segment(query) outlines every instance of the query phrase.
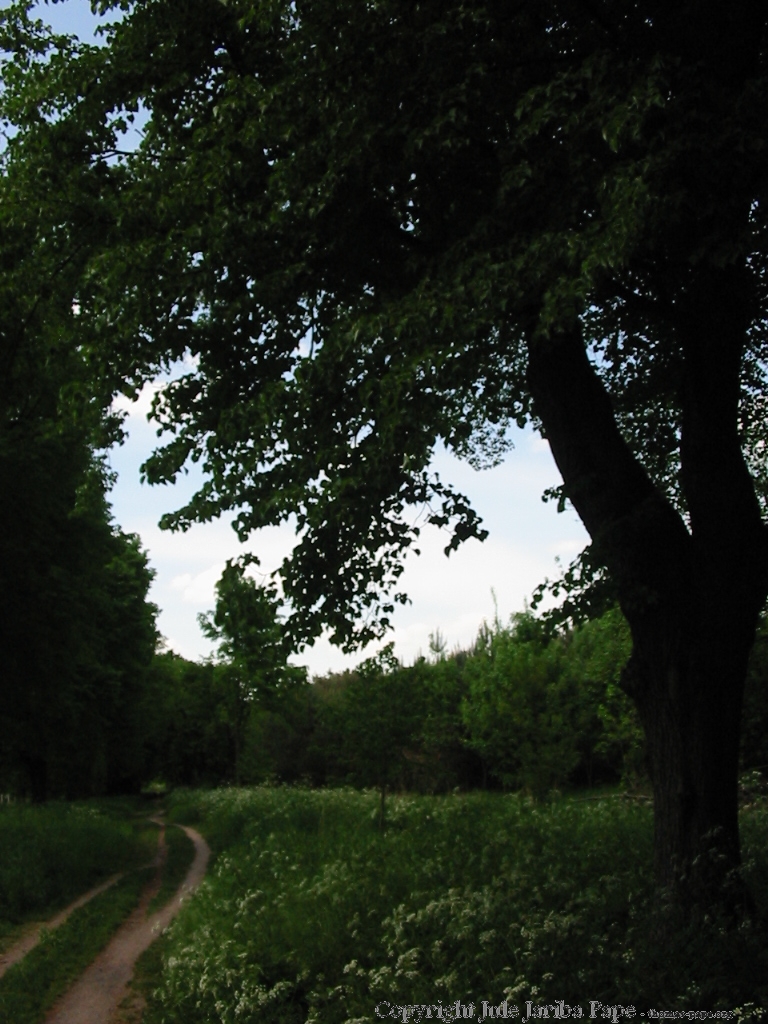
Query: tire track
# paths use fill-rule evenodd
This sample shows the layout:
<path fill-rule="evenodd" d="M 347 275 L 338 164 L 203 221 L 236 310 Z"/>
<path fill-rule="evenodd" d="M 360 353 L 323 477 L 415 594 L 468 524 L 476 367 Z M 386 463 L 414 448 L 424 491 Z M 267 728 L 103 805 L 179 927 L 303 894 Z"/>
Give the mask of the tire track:
<path fill-rule="evenodd" d="M 196 830 L 181 825 L 195 846 L 195 857 L 185 879 L 168 904 L 147 918 L 146 909 L 160 883 L 159 877 L 145 890 L 139 905 L 119 929 L 105 948 L 69 990 L 52 1008 L 45 1020 L 45 1024 L 110 1024 L 126 996 L 136 960 L 170 923 L 179 911 L 184 901 L 203 880 L 210 855 L 210 849 L 205 841 Z"/>
<path fill-rule="evenodd" d="M 43 930 L 51 931 L 63 924 L 73 912 L 86 904 L 116 883 L 123 877 L 124 873 L 119 873 L 112 876 L 92 889 L 83 894 L 52 918 L 43 922 L 35 923 L 25 935 L 0 954 L 0 979 L 9 968 L 20 961 L 39 943 Z"/>

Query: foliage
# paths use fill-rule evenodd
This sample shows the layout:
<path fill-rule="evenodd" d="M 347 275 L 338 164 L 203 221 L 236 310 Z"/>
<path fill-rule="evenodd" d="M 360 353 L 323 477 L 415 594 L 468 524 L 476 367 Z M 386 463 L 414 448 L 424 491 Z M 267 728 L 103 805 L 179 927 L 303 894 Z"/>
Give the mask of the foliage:
<path fill-rule="evenodd" d="M 558 499 L 571 501 L 592 538 L 589 551 L 562 586 L 586 584 L 591 607 L 617 600 L 630 624 L 634 651 L 623 682 L 639 706 L 658 799 L 656 863 L 661 886 L 671 885 L 680 861 L 693 867 L 712 833 L 720 836 L 723 870 L 739 865 L 736 795 L 739 720 L 748 653 L 768 590 L 765 436 L 766 352 L 766 11 L 753 0 L 724 5 L 625 0 L 611 6 L 571 0 L 451 0 L 447 3 L 343 0 L 115 1 L 123 14 L 100 49 L 47 38 L 18 0 L 0 21 L 7 49 L 2 113 L 11 125 L 3 169 L 5 244 L 16 308 L 36 322 L 39 301 L 52 308 L 51 328 L 41 325 L 28 351 L 54 355 L 58 336 L 94 369 L 96 400 L 136 385 L 187 352 L 194 367 L 158 395 L 155 412 L 170 438 L 145 467 L 151 481 L 172 481 L 190 460 L 202 462 L 207 478 L 196 496 L 164 522 L 178 529 L 233 509 L 239 535 L 296 517 L 297 547 L 281 568 L 294 642 L 329 633 L 347 648 L 385 632 L 396 601 L 404 551 L 417 542 L 421 522 L 451 528 L 448 550 L 485 532 L 468 501 L 429 470 L 438 443 L 482 466 L 501 457 L 509 423 L 533 422 L 547 438 L 564 480 Z M 147 118 L 139 146 L 124 153 L 119 139 L 141 104 Z M 549 744 L 559 772 L 572 755 Z M 544 730 L 551 708 L 529 724 Z"/>
<path fill-rule="evenodd" d="M 502 785 L 544 797 L 552 789 L 622 781 L 631 788 L 646 775 L 643 740 L 636 713 L 619 683 L 629 651 L 628 628 L 617 608 L 574 630 L 552 634 L 546 623 L 525 612 L 512 617 L 509 624 L 483 625 L 471 650 L 438 653 L 405 667 L 396 661 L 388 648 L 353 672 L 316 678 L 311 685 L 291 689 L 270 709 L 248 701 L 239 764 L 240 779 L 250 783 L 265 781 L 336 783 L 428 793 Z M 141 728 L 143 779 L 162 778 L 173 786 L 234 782 L 237 768 L 224 684 L 216 666 L 190 662 L 168 651 L 157 654 L 136 712 Z M 761 738 L 764 733 L 762 647 L 758 644 L 754 654 L 744 716 L 743 767 L 762 767 Z"/>
<path fill-rule="evenodd" d="M 70 40 L 52 33 L 30 15 L 27 4 L 14 4 L 0 12 L 0 49 L 3 55 L 0 103 L 3 143 L 0 159 L 0 525 L 0 559 L 4 583 L 0 609 L 3 692 L 0 701 L 0 728 L 5 739 L 0 761 L 0 789 L 34 796 L 78 796 L 137 788 L 142 770 L 141 731 L 137 710 L 156 641 L 155 608 L 146 599 L 152 575 L 137 537 L 125 535 L 113 524 L 106 496 L 112 478 L 98 454 L 120 435 L 120 416 L 111 411 L 112 383 L 94 372 L 88 345 L 89 326 L 77 303 L 81 278 L 102 232 L 98 222 L 83 214 L 85 202 L 99 193 L 99 171 L 77 157 L 78 139 L 64 127 L 60 136 L 18 159 L 17 134 L 9 121 L 31 115 L 40 126 L 56 120 L 46 99 L 40 61 L 51 58 L 50 70 L 85 54 Z M 75 222 L 64 228 L 61 217 L 74 213 Z"/>
<path fill-rule="evenodd" d="M 575 630 L 554 635 L 528 612 L 514 616 L 508 627 L 483 625 L 471 650 L 436 653 L 431 660 L 420 658 L 411 666 L 400 665 L 389 646 L 351 672 L 316 679 L 277 715 L 254 713 L 244 747 L 245 778 L 251 781 L 308 779 L 316 784 L 343 781 L 384 790 L 440 792 L 491 784 L 527 790 L 539 797 L 563 785 L 635 779 L 644 773 L 642 735 L 632 705 L 619 686 L 620 674 L 630 652 L 627 625 L 617 610 Z"/>
<path fill-rule="evenodd" d="M 219 707 L 219 695 L 213 664 L 191 662 L 170 651 L 163 651 L 156 654 L 152 664 L 146 693 L 145 778 L 161 778 L 171 785 L 202 785 L 225 781 L 232 777 L 232 756 L 230 736 Z"/>
<path fill-rule="evenodd" d="M 402 671 L 394 653 L 394 644 L 389 644 L 378 655 L 363 662 L 355 673 L 349 676 L 339 709 L 341 717 L 338 726 L 342 739 L 343 754 L 358 783 L 378 789 L 381 795 L 380 822 L 384 822 L 386 790 L 403 781 L 404 762 L 414 745 L 420 716 L 419 690 L 410 685 L 409 674 Z"/>
<path fill-rule="evenodd" d="M 588 1010 L 587 997 L 647 1009 L 728 1009 L 765 999 L 765 946 L 757 929 L 745 925 L 737 934 L 704 919 L 693 929 L 675 931 L 675 940 L 662 955 L 657 938 L 659 925 L 648 864 L 651 840 L 650 808 L 629 800 L 559 801 L 543 808 L 513 796 L 392 797 L 387 830 L 375 829 L 376 794 L 267 788 L 182 794 L 175 814 L 194 813 L 219 854 L 211 878 L 174 926 L 165 954 L 163 979 L 150 1008 L 149 1021 L 232 1022 L 251 1015 L 266 1022 L 375 1021 L 374 1007 L 384 999 L 395 1005 L 501 1002 L 545 1004 L 560 999 Z M 744 828 L 753 876 L 765 885 L 768 873 L 764 849 L 765 809 L 752 810 Z"/>
<path fill-rule="evenodd" d="M 581 724 L 574 720 L 575 698 L 573 679 L 564 670 L 562 644 L 552 641 L 545 645 L 525 637 L 526 618 L 521 618 L 509 632 L 481 630 L 470 667 L 470 691 L 462 707 L 471 742 L 505 785 L 525 789 L 540 798 L 569 776 L 578 762 L 577 741 Z"/>
<path fill-rule="evenodd" d="M 240 533 L 296 515 L 302 541 L 283 571 L 297 636 L 312 636 L 327 622 L 340 642 L 375 634 L 379 591 L 397 585 L 401 554 L 419 535 L 404 511 L 430 501 L 427 519 L 455 530 L 451 546 L 484 532 L 465 499 L 429 473 L 429 458 L 437 439 L 482 465 L 505 451 L 504 425 L 533 417 L 525 345 L 577 324 L 612 400 L 615 421 L 654 484 L 679 508 L 688 501 L 679 477 L 682 380 L 695 380 L 670 307 L 695 308 L 699 291 L 685 267 L 734 269 L 747 303 L 740 417 L 743 450 L 760 488 L 765 473 L 760 453 L 764 339 L 760 324 L 762 219 L 755 183 L 761 179 L 763 78 L 755 64 L 762 17 L 751 9 L 706 32 L 695 17 L 662 15 L 653 4 L 622 3 L 611 17 L 578 3 L 505 5 L 484 0 L 418 8 L 399 0 L 301 4 L 241 1 L 221 7 L 191 0 L 176 9 L 152 2 L 125 4 L 102 49 L 46 41 L 21 4 L 12 5 L 4 22 L 12 57 L 6 64 L 5 114 L 15 126 L 6 161 L 13 217 L 35 196 L 41 224 L 47 216 L 72 251 L 80 336 L 107 380 L 128 384 L 189 348 L 199 365 L 159 396 L 158 411 L 173 437 L 148 466 L 152 479 L 172 479 L 189 457 L 206 463 L 210 478 L 195 500 L 166 521 L 179 526 L 237 507 Z M 141 102 L 147 118 L 137 150 L 123 151 L 119 139 Z M 39 229 L 26 248 L 44 268 L 50 263 L 50 236 Z M 738 39 L 750 53 L 730 80 L 727 69 Z M 594 412 L 572 378 L 574 409 Z M 61 196 L 83 215 L 67 217 Z M 748 256 L 752 279 L 737 273 Z"/>
<path fill-rule="evenodd" d="M 219 642 L 218 655 L 220 662 L 229 666 L 240 676 L 245 700 L 253 700 L 265 707 L 278 706 L 286 691 L 303 681 L 303 672 L 286 664 L 291 651 L 280 617 L 281 601 L 273 585 L 259 584 L 245 573 L 249 560 L 236 563 L 228 562 L 216 587 L 216 608 L 213 614 L 199 616 L 204 635 Z"/>
<path fill-rule="evenodd" d="M 0 557 L 6 585 L 0 598 L 0 637 L 4 685 L 0 706 L 0 725 L 5 739 L 0 760 L 0 784 L 5 789 L 42 799 L 48 796 L 79 796 L 137 788 L 142 772 L 142 723 L 139 712 L 148 669 L 156 645 L 155 606 L 146 600 L 153 574 L 137 537 L 127 535 L 114 526 L 105 494 L 108 481 L 82 438 L 54 437 L 6 447 L 0 437 L 0 478 L 5 483 L 0 519 Z"/>
<path fill-rule="evenodd" d="M 768 773 L 768 620 L 764 615 L 751 655 L 744 701 L 741 758 L 742 768 L 761 770 Z"/>
<path fill-rule="evenodd" d="M 273 587 L 257 583 L 245 574 L 248 560 L 238 563 L 228 562 L 216 587 L 216 609 L 212 615 L 200 615 L 199 620 L 205 636 L 220 641 L 218 651 L 219 662 L 213 670 L 218 692 L 218 712 L 225 721 L 231 736 L 234 749 L 234 773 L 236 782 L 240 783 L 245 733 L 255 705 L 265 710 L 277 710 L 295 688 L 307 682 L 305 670 L 287 664 L 291 646 L 279 616 L 282 603 Z"/>
<path fill-rule="evenodd" d="M 628 625 L 616 609 L 572 631 L 551 634 L 544 622 L 526 612 L 513 617 L 509 625 L 482 626 L 472 649 L 447 653 L 444 649 L 407 667 L 397 662 L 390 645 L 352 671 L 315 678 L 311 685 L 296 685 L 262 703 L 259 676 L 246 694 L 231 692 L 231 678 L 217 665 L 191 663 L 170 652 L 157 654 L 146 694 L 145 778 L 162 778 L 173 785 L 215 784 L 239 779 L 247 783 L 308 781 L 315 785 L 346 783 L 386 791 L 445 792 L 501 784 L 544 796 L 553 788 L 624 780 L 629 786 L 645 774 L 642 736 L 634 709 L 620 687 L 620 675 L 629 653 Z M 240 699 L 240 751 L 233 742 L 231 703 Z"/>
<path fill-rule="evenodd" d="M 462 713 L 462 703 L 467 700 L 473 651 L 454 651 L 452 655 L 418 662 L 411 671 L 412 686 L 423 691 L 421 701 L 423 712 L 419 730 L 418 744 L 419 758 L 411 762 L 410 787 L 425 793 L 449 792 L 456 788 L 469 789 L 488 785 L 488 766 L 471 746 Z"/>
<path fill-rule="evenodd" d="M 302 686 L 281 696 L 279 710 L 265 710 L 251 697 L 247 683 L 242 687 L 227 665 L 191 662 L 168 650 L 155 656 L 145 697 L 144 779 L 160 779 L 171 785 L 191 786 L 232 782 L 239 776 L 246 781 L 257 781 L 273 775 L 293 779 L 303 772 L 304 742 L 312 728 L 305 721 L 311 713 Z M 235 723 L 241 732 L 234 733 Z"/>
<path fill-rule="evenodd" d="M 466 669 L 470 688 L 462 703 L 462 713 L 469 732 L 468 743 L 481 753 L 491 772 L 509 786 L 523 788 L 539 798 L 568 780 L 591 784 L 597 780 L 620 776 L 629 782 L 644 774 L 642 733 L 633 704 L 621 688 L 621 676 L 631 654 L 631 639 L 626 621 L 617 607 L 573 630 L 550 633 L 547 618 L 538 619 L 529 612 L 515 614 L 506 630 L 498 621 L 482 629 Z"/>

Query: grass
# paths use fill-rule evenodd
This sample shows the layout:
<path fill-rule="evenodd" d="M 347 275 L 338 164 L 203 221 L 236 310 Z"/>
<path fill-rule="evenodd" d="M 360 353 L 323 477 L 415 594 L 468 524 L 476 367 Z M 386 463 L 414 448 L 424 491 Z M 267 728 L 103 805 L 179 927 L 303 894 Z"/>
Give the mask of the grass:
<path fill-rule="evenodd" d="M 24 929 L 23 922 L 47 917 L 107 876 L 125 870 L 125 877 L 75 912 L 56 930 L 44 933 L 39 944 L 0 979 L 0 1024 L 38 1024 L 48 1009 L 91 962 L 138 903 L 141 892 L 154 873 L 152 868 L 136 869 L 155 855 L 158 827 L 145 819 L 143 805 L 130 798 L 73 804 L 13 805 L 0 808 L 0 903 L 4 917 L 0 941 L 5 947 Z M 178 885 L 176 879 L 186 873 L 192 845 L 180 829 L 169 829 L 169 850 L 160 893 L 153 902 L 163 902 Z"/>
<path fill-rule="evenodd" d="M 10 937 L 17 926 L 25 921 L 47 917 L 80 894 L 110 875 L 136 865 L 148 857 L 150 837 L 143 825 L 128 819 L 137 810 L 123 801 L 101 801 L 75 804 L 51 803 L 39 806 L 22 804 L 0 806 L 0 939 Z"/>
<path fill-rule="evenodd" d="M 152 868 L 130 872 L 129 875 L 73 913 L 64 924 L 54 931 L 45 933 L 41 941 L 21 962 L 10 968 L 0 981 L 0 1024 L 39 1024 L 48 1009 L 93 960 L 119 926 L 137 904 L 142 890 L 152 875 Z"/>
<path fill-rule="evenodd" d="M 170 947 L 170 930 L 161 935 L 141 954 L 136 963 L 130 985 L 130 992 L 121 1009 L 121 1013 L 118 1017 L 120 1024 L 146 1024 L 148 1018 L 145 1006 L 153 1002 L 154 994 L 162 985 L 165 966 Z M 135 999 L 139 996 L 138 1005 Z"/>
<path fill-rule="evenodd" d="M 258 789 L 179 794 L 171 811 L 178 818 L 198 821 L 218 857 L 209 880 L 179 918 L 146 969 L 153 988 L 145 1024 L 230 1024 L 257 1019 L 261 1024 L 358 1024 L 379 1019 L 375 1006 L 473 1004 L 479 1017 L 481 1001 L 544 1004 L 562 1000 L 589 1013 L 588 1000 L 666 1010 L 725 1009 L 768 1002 L 768 964 L 764 934 L 747 926 L 735 931 L 710 918 L 676 932 L 661 946 L 666 921 L 652 897 L 652 810 L 635 800 L 562 801 L 539 806 L 517 796 L 484 794 L 392 798 L 388 828 L 382 833 L 376 826 L 377 796 L 345 790 Z M 748 874 L 759 901 L 768 897 L 767 810 L 757 806 L 745 817 L 743 832 Z"/>

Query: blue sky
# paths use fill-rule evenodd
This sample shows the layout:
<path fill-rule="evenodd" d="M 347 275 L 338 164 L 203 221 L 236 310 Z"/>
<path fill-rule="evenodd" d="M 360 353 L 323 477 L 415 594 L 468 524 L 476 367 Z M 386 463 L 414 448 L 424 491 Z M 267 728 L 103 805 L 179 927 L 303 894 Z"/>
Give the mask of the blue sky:
<path fill-rule="evenodd" d="M 451 648 L 470 645 L 482 621 L 495 615 L 493 590 L 501 619 L 522 608 L 539 582 L 558 573 L 557 556 L 566 564 L 586 543 L 586 533 L 571 508 L 559 515 L 553 503 L 542 504 L 541 492 L 560 481 L 547 445 L 531 431 L 515 431 L 515 447 L 500 467 L 478 472 L 444 452 L 437 453 L 434 465 L 443 480 L 449 481 L 470 497 L 490 534 L 486 542 L 469 541 L 448 558 L 442 553 L 448 538 L 435 527 L 426 528 L 421 539 L 422 556 L 408 558 L 400 586 L 411 596 L 412 604 L 397 609 L 393 618 L 396 655 L 407 662 L 428 650 L 429 634 L 439 629 Z M 170 647 L 190 659 L 207 656 L 212 649 L 197 625 L 197 614 L 213 608 L 215 584 L 226 561 L 244 550 L 227 521 L 198 525 L 185 534 L 169 534 L 156 527 L 160 515 L 183 504 L 200 478 L 191 474 L 172 487 L 150 487 L 140 483 L 139 467 L 157 441 L 154 427 L 145 420 L 152 392 L 148 386 L 137 404 L 122 403 L 128 414 L 128 441 L 110 453 L 109 462 L 119 476 L 111 497 L 116 520 L 124 530 L 140 534 L 156 574 L 151 597 L 160 609 L 159 626 Z M 87 0 L 66 0 L 62 3 L 41 5 L 41 16 L 60 29 L 91 40 L 94 23 Z M 287 525 L 255 534 L 245 548 L 257 553 L 266 572 L 276 568 L 291 548 L 292 530 Z M 315 675 L 353 665 L 376 648 L 347 657 L 323 640 L 297 657 Z"/>

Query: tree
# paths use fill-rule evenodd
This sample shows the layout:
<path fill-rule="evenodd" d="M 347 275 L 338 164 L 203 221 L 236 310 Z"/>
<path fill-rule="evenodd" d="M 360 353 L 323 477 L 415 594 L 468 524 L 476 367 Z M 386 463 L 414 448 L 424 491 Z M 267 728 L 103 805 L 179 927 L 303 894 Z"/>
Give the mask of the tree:
<path fill-rule="evenodd" d="M 234 749 L 235 781 L 239 783 L 245 732 L 254 707 L 275 711 L 296 687 L 306 683 L 306 670 L 288 664 L 291 647 L 279 617 L 281 602 L 273 586 L 259 583 L 245 575 L 248 559 L 240 562 L 228 562 L 216 587 L 216 608 L 213 614 L 199 616 L 200 624 L 206 636 L 219 641 L 218 655 L 220 662 L 215 669 L 219 692 L 219 708 L 229 727 Z"/>
<path fill-rule="evenodd" d="M 570 635 L 567 656 L 568 668 L 576 684 L 581 699 L 582 713 L 580 748 L 586 769 L 585 778 L 591 782 L 594 772 L 620 775 L 628 786 L 633 786 L 646 775 L 643 736 L 635 707 L 620 685 L 622 673 L 631 655 L 632 645 L 628 624 L 617 608 L 612 608 L 601 617 L 584 623 Z"/>
<path fill-rule="evenodd" d="M 740 859 L 737 808 L 739 725 L 747 660 L 768 588 L 764 430 L 766 331 L 766 9 L 755 0 L 669 4 L 654 0 L 420 0 L 231 0 L 138 0 L 120 4 L 124 15 L 101 52 L 37 61 L 38 75 L 12 79 L 13 158 L 45 170 L 55 158 L 88 170 L 77 223 L 99 223 L 101 246 L 79 281 L 78 302 L 95 362 L 108 380 L 131 380 L 189 349 L 198 365 L 159 396 L 157 413 L 174 436 L 146 465 L 151 480 L 173 480 L 189 458 L 203 460 L 210 477 L 196 499 L 164 521 L 174 528 L 236 508 L 239 534 L 295 516 L 300 541 L 282 571 L 296 638 L 309 639 L 327 625 L 336 641 L 351 645 L 385 629 L 405 551 L 419 536 L 409 507 L 427 505 L 430 521 L 453 529 L 450 548 L 484 531 L 467 501 L 428 471 L 437 441 L 482 465 L 500 456 L 507 423 L 532 421 L 547 439 L 564 480 L 559 498 L 573 503 L 592 539 L 578 572 L 596 605 L 617 598 L 630 627 L 634 652 L 621 684 L 636 702 L 645 730 L 655 793 L 655 859 L 659 885 L 674 886 L 691 872 L 710 894 Z M 114 126 L 141 101 L 149 117 L 136 152 L 116 154 Z M 28 32 L 14 7 L 4 22 Z M 56 117 L 39 116 L 41 94 Z M 722 866 L 711 879 L 700 865 Z M 719 857 L 698 856 L 713 844 Z"/>
<path fill-rule="evenodd" d="M 505 785 L 523 789 L 540 799 L 565 782 L 579 761 L 578 742 L 581 723 L 577 719 L 573 677 L 566 669 L 564 644 L 559 640 L 545 643 L 529 628 L 537 623 L 525 612 L 505 631 L 498 622 L 493 630 L 486 626 L 480 631 L 469 667 L 470 690 L 462 705 L 462 714 L 470 735 L 469 745 L 479 753 L 493 774 Z"/>
<path fill-rule="evenodd" d="M 411 673 L 404 670 L 395 657 L 393 644 L 389 644 L 377 655 L 364 661 L 349 678 L 342 697 L 340 709 L 340 730 L 346 759 L 358 782 L 375 787 L 379 792 L 379 827 L 384 829 L 386 818 L 386 793 L 402 779 L 408 748 L 414 744 L 422 711 L 419 690 L 412 685 Z"/>
<path fill-rule="evenodd" d="M 214 664 L 189 661 L 171 651 L 162 651 L 155 655 L 145 696 L 143 737 L 145 749 L 145 781 L 160 779 L 171 785 L 197 786 L 222 784 L 234 780 L 235 771 L 230 730 L 221 709 L 221 696 Z"/>
<path fill-rule="evenodd" d="M 497 618 L 492 627 L 483 624 L 463 670 L 468 684 L 461 705 L 462 717 L 469 732 L 468 745 L 480 753 L 486 766 L 503 784 L 523 788 L 538 798 L 569 782 L 613 781 L 622 776 L 631 782 L 642 769 L 642 735 L 633 706 L 617 684 L 631 653 L 628 626 L 615 607 L 598 619 L 593 619 L 570 631 L 553 631 L 545 618 L 537 618 L 528 611 L 514 615 L 506 628 Z"/>
<path fill-rule="evenodd" d="M 758 630 L 755 644 L 752 649 L 746 683 L 743 716 L 741 755 L 741 770 L 751 770 L 755 772 L 765 772 L 768 767 L 768 621 L 763 617 Z"/>
<path fill-rule="evenodd" d="M 55 50 L 59 63 L 71 54 L 69 41 L 52 35 L 20 8 L 0 14 L 0 49 L 6 52 L 0 103 L 3 143 L 0 153 L 0 489 L 0 577 L 3 583 L 0 601 L 0 718 L 4 740 L 2 762 L 3 785 L 43 800 L 47 795 L 79 795 L 133 787 L 140 781 L 142 753 L 137 708 L 156 641 L 155 608 L 146 600 L 152 574 L 136 537 L 123 534 L 113 523 L 106 496 L 111 478 L 97 454 L 119 435 L 119 417 L 110 411 L 111 382 L 91 372 L 88 353 L 89 322 L 78 318 L 77 292 L 100 234 L 91 199 L 99 194 L 101 185 L 88 186 L 88 179 L 101 173 L 85 159 L 75 159 L 77 140 L 62 120 L 59 138 L 45 138 L 44 168 L 34 150 L 16 150 L 11 124 L 17 99 L 43 125 L 52 115 L 43 98 L 39 59 Z M 24 91 L 13 88 L 24 80 Z"/>

